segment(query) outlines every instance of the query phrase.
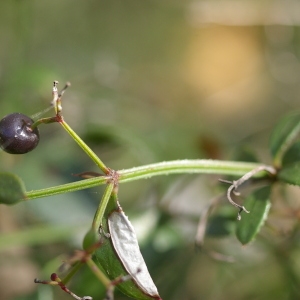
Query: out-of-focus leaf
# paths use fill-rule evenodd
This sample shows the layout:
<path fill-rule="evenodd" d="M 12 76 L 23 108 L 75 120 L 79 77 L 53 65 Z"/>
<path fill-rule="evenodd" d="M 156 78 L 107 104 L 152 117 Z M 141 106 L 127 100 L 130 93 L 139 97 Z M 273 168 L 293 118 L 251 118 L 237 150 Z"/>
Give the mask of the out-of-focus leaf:
<path fill-rule="evenodd" d="M 95 251 L 94 260 L 99 266 L 107 275 L 112 280 L 118 277 L 123 276 L 129 274 L 125 267 L 131 263 L 130 261 L 126 261 L 126 265 L 125 266 L 114 247 L 113 243 L 112 238 L 108 238 L 103 236 L 103 243 L 100 248 Z M 124 294 L 135 299 L 146 300 L 161 299 L 158 294 L 156 296 L 152 296 L 146 293 L 139 285 L 136 281 L 131 280 L 127 280 L 117 285 L 117 288 L 121 290 Z M 107 206 L 102 225 L 104 233 L 109 233 L 109 229 L 108 220 L 111 214 L 116 214 L 120 208 L 118 206 L 115 198 L 111 197 Z M 116 221 L 118 218 L 114 219 L 109 221 Z M 120 237 L 121 240 L 125 237 Z M 120 236 L 122 233 L 120 231 Z"/>
<path fill-rule="evenodd" d="M 282 160 L 282 165 L 285 166 L 296 163 L 296 162 L 300 162 L 300 141 L 298 141 L 289 148 L 285 153 Z"/>
<path fill-rule="evenodd" d="M 289 164 L 288 166 L 282 168 L 279 173 L 277 177 L 278 177 L 278 179 L 287 183 L 300 186 L 300 162 L 297 162 L 293 164 Z"/>
<path fill-rule="evenodd" d="M 277 166 L 281 166 L 281 161 L 284 154 L 289 147 L 293 142 L 296 137 L 300 132 L 300 112 L 295 112 L 297 113 L 290 114 L 284 117 L 278 124 L 275 128 L 271 136 L 270 143 L 270 150 L 274 160 L 274 164 Z"/>
<path fill-rule="evenodd" d="M 243 213 L 241 220 L 237 224 L 237 229 L 236 234 L 239 241 L 244 245 L 248 243 L 253 240 L 261 228 L 264 222 L 267 217 L 270 207 L 270 197 L 271 187 L 267 186 L 259 189 L 250 194 L 246 199 L 243 204 L 250 212 L 249 214 Z"/>
<path fill-rule="evenodd" d="M 25 199 L 25 187 L 23 181 L 17 176 L 13 174 L 9 173 L 0 173 L 0 203 L 4 204 L 11 205 L 15 204 Z"/>
<path fill-rule="evenodd" d="M 103 128 L 100 131 L 97 127 L 97 131 L 91 129 L 84 134 L 82 138 L 84 139 L 87 144 L 94 144 L 98 145 L 107 146 L 107 145 L 116 147 L 118 145 L 117 141 L 113 135 L 109 130 L 104 131 Z"/>
<path fill-rule="evenodd" d="M 217 216 L 213 216 L 208 222 L 208 225 L 206 231 L 206 235 L 214 237 L 222 237 L 230 235 L 234 233 L 236 216 L 235 215 L 229 216 L 219 215 L 215 215 Z"/>
<path fill-rule="evenodd" d="M 278 179 L 287 183 L 300 186 L 300 142 L 298 141 L 289 148 L 285 153 L 282 160 L 282 169 L 280 170 L 278 175 Z"/>

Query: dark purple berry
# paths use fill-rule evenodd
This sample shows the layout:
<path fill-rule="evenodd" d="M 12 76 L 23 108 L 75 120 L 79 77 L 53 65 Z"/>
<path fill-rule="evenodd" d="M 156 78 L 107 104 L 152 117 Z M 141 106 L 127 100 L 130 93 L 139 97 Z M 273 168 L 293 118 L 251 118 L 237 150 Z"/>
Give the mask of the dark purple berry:
<path fill-rule="evenodd" d="M 31 127 L 34 121 L 27 116 L 20 113 L 13 113 L 6 116 L 0 120 L 0 147 L 6 152 L 13 154 L 23 154 L 31 151 L 38 145 L 39 141 L 39 132 L 36 126 L 33 130 Z"/>

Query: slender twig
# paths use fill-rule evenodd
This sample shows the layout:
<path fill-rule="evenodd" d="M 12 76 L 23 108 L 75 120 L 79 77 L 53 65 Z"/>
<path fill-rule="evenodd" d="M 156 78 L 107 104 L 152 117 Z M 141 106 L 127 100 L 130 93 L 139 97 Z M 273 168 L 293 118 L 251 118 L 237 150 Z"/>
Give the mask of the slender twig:
<path fill-rule="evenodd" d="M 98 231 L 102 223 L 102 221 L 106 207 L 110 198 L 114 187 L 114 183 L 109 183 L 107 185 L 103 195 L 100 203 L 94 216 L 94 221 L 93 219 L 92 228 L 95 230 L 93 231 Z"/>
<path fill-rule="evenodd" d="M 200 248 L 203 246 L 204 242 L 205 235 L 208 221 L 208 219 L 212 211 L 217 205 L 223 197 L 225 195 L 221 194 L 223 195 L 219 195 L 210 200 L 208 205 L 202 210 L 199 220 L 197 228 L 197 230 L 195 238 L 195 243 L 198 248 Z"/>
<path fill-rule="evenodd" d="M 64 291 L 73 297 L 74 299 L 79 300 L 93 300 L 93 298 L 89 296 L 84 296 L 82 297 L 78 296 L 68 289 L 65 285 L 57 275 L 58 274 L 53 273 L 51 276 L 51 280 L 42 280 L 36 279 L 35 278 L 34 283 L 46 284 L 56 286 L 54 285 L 58 286 Z"/>
<path fill-rule="evenodd" d="M 241 220 L 241 212 L 243 211 L 247 213 L 251 213 L 243 206 L 238 204 L 232 199 L 231 194 L 233 193 L 237 194 L 237 189 L 244 183 L 248 180 L 253 177 L 258 173 L 265 171 L 272 175 L 276 175 L 276 169 L 271 166 L 261 165 L 243 175 L 242 177 L 237 180 L 232 182 L 224 180 L 220 180 L 221 182 L 230 183 L 232 183 L 231 184 L 227 191 L 227 198 L 228 200 L 231 204 L 239 209 L 237 220 Z"/>
<path fill-rule="evenodd" d="M 177 174 L 206 174 L 229 175 L 239 176 L 251 171 L 261 166 L 261 164 L 255 163 L 241 162 L 210 160 L 201 160 L 179 160 L 156 163 L 129 169 L 117 171 L 119 183 L 128 182 L 141 179 L 148 179 L 155 176 Z M 96 176 L 98 177 L 86 179 L 71 183 L 48 188 L 26 192 L 26 196 L 24 200 L 34 199 L 54 195 L 90 188 L 105 184 L 110 178 L 110 176 Z M 252 175 L 254 177 L 265 178 L 268 174 L 263 171 Z M 270 166 L 265 166 L 265 168 L 273 168 Z"/>
<path fill-rule="evenodd" d="M 94 162 L 103 172 L 103 173 L 107 175 L 109 173 L 110 169 L 107 167 L 105 165 L 102 161 L 80 137 L 75 133 L 69 125 L 65 122 L 63 118 L 62 117 L 60 122 L 59 122 L 61 125 L 66 131 L 75 141 L 83 150 Z"/>
<path fill-rule="evenodd" d="M 93 260 L 93 259 L 90 258 L 86 260 L 86 263 L 87 265 L 94 274 L 103 284 L 107 289 L 110 286 L 111 282 L 104 274 L 99 268 Z"/>
<path fill-rule="evenodd" d="M 196 249 L 206 254 L 211 258 L 214 260 L 221 261 L 229 263 L 232 263 L 236 261 L 233 257 L 214 251 L 210 249 L 205 249 L 204 242 L 205 237 L 206 233 L 207 223 L 208 225 L 208 219 L 211 214 L 213 210 L 220 202 L 223 199 L 224 195 L 222 192 L 222 194 L 217 196 L 212 199 L 211 199 L 210 203 L 205 207 L 201 213 L 198 224 L 196 233 L 195 240 Z"/>
<path fill-rule="evenodd" d="M 110 170 L 110 169 L 106 167 L 104 163 L 101 160 L 90 148 L 72 129 L 65 121 L 62 115 L 62 102 L 61 104 L 62 97 L 66 90 L 71 84 L 68 81 L 66 84 L 59 94 L 58 92 L 57 85 L 58 85 L 58 81 L 54 81 L 53 86 L 52 93 L 53 97 L 52 104 L 54 108 L 56 115 L 57 116 L 53 118 L 49 118 L 49 123 L 52 119 L 57 122 L 61 124 L 61 125 L 66 131 L 77 143 L 84 151 L 95 163 L 104 173 L 104 174 L 108 174 Z"/>

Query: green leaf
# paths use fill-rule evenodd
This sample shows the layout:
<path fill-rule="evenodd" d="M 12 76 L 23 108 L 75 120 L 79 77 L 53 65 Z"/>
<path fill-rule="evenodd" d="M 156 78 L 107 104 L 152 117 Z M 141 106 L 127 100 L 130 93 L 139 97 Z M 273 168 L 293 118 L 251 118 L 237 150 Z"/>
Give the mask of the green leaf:
<path fill-rule="evenodd" d="M 278 174 L 277 178 L 282 181 L 289 184 L 296 185 L 300 186 L 300 162 L 297 162 L 293 164 L 289 164 L 288 166 L 282 168 Z"/>
<path fill-rule="evenodd" d="M 244 245 L 248 243 L 253 240 L 261 228 L 264 222 L 267 217 L 270 207 L 270 199 L 269 201 L 271 189 L 270 185 L 259 189 L 250 194 L 246 199 L 243 204 L 251 213 L 247 214 L 243 213 L 241 220 L 237 224 L 237 229 L 236 234 L 239 241 Z"/>
<path fill-rule="evenodd" d="M 278 179 L 286 183 L 300 186 L 300 142 L 298 141 L 289 148 L 285 153 L 282 160 L 282 167 L 277 176 Z"/>
<path fill-rule="evenodd" d="M 127 275 L 128 273 L 116 251 L 112 242 L 112 238 L 106 237 L 105 238 L 104 233 L 108 233 L 109 233 L 108 219 L 111 214 L 119 210 L 117 203 L 117 199 L 113 196 L 111 196 L 106 209 L 105 213 L 103 217 L 102 228 L 104 232 L 102 237 L 103 243 L 100 248 L 95 251 L 93 258 L 97 265 L 104 271 L 111 280 L 113 280 L 121 276 Z M 145 300 L 162 299 L 157 295 L 156 297 L 146 294 L 143 290 L 137 283 L 132 280 L 127 280 L 117 285 L 117 288 L 126 295 L 135 299 L 141 300 Z M 126 264 L 130 264 L 129 260 Z"/>
<path fill-rule="evenodd" d="M 228 216 L 216 215 L 211 218 L 208 223 L 206 231 L 206 235 L 218 238 L 227 236 L 233 234 L 235 230 L 235 225 L 236 215 Z"/>
<path fill-rule="evenodd" d="M 271 136 L 270 143 L 270 150 L 273 157 L 274 162 L 275 166 L 281 166 L 281 161 L 283 156 L 286 151 L 294 141 L 300 131 L 300 112 L 296 112 L 288 115 L 283 118 L 278 124 L 275 128 Z"/>
<path fill-rule="evenodd" d="M 4 204 L 11 205 L 15 204 L 25 199 L 25 187 L 23 181 L 17 176 L 13 174 L 9 173 L 0 173 L 0 203 Z"/>
<path fill-rule="evenodd" d="M 282 160 L 282 164 L 283 166 L 287 166 L 291 164 L 293 164 L 297 162 L 300 162 L 300 141 L 298 141 L 292 145 L 285 153 Z"/>

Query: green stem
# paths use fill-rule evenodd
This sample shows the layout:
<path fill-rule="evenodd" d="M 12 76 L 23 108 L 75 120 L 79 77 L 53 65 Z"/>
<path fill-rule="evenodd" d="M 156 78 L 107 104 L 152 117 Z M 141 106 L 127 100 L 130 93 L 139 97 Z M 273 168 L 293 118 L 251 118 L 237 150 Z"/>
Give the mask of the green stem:
<path fill-rule="evenodd" d="M 226 175 L 241 176 L 250 171 L 262 165 L 258 163 L 239 162 L 212 160 L 203 160 L 180 160 L 156 163 L 129 169 L 118 171 L 119 177 L 119 183 L 127 182 L 142 179 L 150 178 L 154 176 L 176 174 L 211 174 Z M 106 184 L 110 176 L 101 176 L 93 178 L 87 179 L 62 185 L 44 189 L 32 191 L 26 193 L 26 200 L 38 198 L 80 190 Z M 267 177 L 267 172 L 263 171 L 253 177 Z"/>
<path fill-rule="evenodd" d="M 110 281 L 98 267 L 92 259 L 91 258 L 87 260 L 86 263 L 90 269 L 96 276 L 105 286 L 106 288 L 109 287 L 110 283 Z"/>
<path fill-rule="evenodd" d="M 57 117 L 51 117 L 47 118 L 43 118 L 39 119 L 36 121 L 31 125 L 31 129 L 33 129 L 37 127 L 42 124 L 58 123 L 57 122 Z"/>
<path fill-rule="evenodd" d="M 102 177 L 96 177 L 65 184 L 43 189 L 30 191 L 26 192 L 26 195 L 25 200 L 28 200 L 33 199 L 61 194 L 85 189 L 94 187 L 105 184 L 109 178 L 104 176 L 100 176 Z"/>
<path fill-rule="evenodd" d="M 109 200 L 111 196 L 114 187 L 114 183 L 110 182 L 112 183 L 107 184 L 107 186 L 105 190 L 100 203 L 95 214 L 94 219 L 92 225 L 92 229 L 93 227 L 94 231 L 98 231 L 99 228 L 102 223 L 103 216 Z"/>
<path fill-rule="evenodd" d="M 84 264 L 83 262 L 79 261 L 77 262 L 76 262 L 74 266 L 73 265 L 71 269 L 68 273 L 62 280 L 63 284 L 67 284 L 78 271 Z"/>
<path fill-rule="evenodd" d="M 228 175 L 241 176 L 250 171 L 264 164 L 241 162 L 228 161 L 210 160 L 204 160 L 179 160 L 164 162 L 156 163 L 144 166 L 137 167 L 125 170 L 118 171 L 119 177 L 119 182 L 126 182 L 134 180 L 141 179 L 149 178 L 153 176 L 188 173 L 191 174 L 195 173 L 200 174 L 211 174 Z M 264 174 L 262 172 L 258 174 L 261 176 Z"/>
<path fill-rule="evenodd" d="M 108 174 L 109 172 L 109 168 L 107 168 L 103 162 L 100 159 L 86 144 L 71 128 L 63 119 L 61 122 L 59 122 L 62 126 L 77 143 L 84 151 L 94 162 L 105 174 Z"/>

